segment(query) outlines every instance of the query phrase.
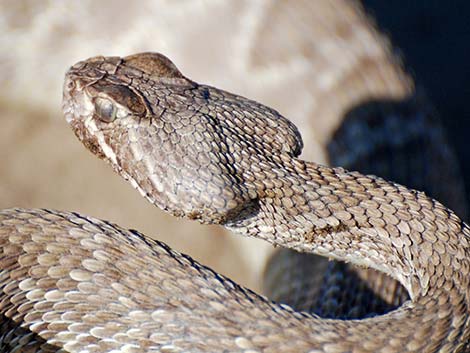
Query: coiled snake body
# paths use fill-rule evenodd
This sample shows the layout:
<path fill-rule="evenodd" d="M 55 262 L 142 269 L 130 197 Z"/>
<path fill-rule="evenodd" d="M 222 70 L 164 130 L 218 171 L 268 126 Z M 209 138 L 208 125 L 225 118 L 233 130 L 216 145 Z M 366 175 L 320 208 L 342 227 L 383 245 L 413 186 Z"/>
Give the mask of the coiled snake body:
<path fill-rule="evenodd" d="M 88 149 L 108 162 L 151 202 L 174 215 L 214 224 L 220 224 L 240 234 L 260 237 L 274 244 L 304 252 L 314 253 L 376 269 L 398 280 L 409 291 L 410 301 L 388 314 L 361 320 L 326 320 L 270 302 L 159 243 L 111 224 L 76 214 L 43 210 L 4 210 L 0 216 L 2 315 L 11 327 L 4 342 L 14 342 L 26 352 L 29 343 L 31 351 L 122 352 L 238 351 L 243 352 L 464 352 L 469 349 L 470 329 L 470 229 L 454 213 L 423 193 L 371 176 L 323 166 L 298 159 L 303 144 L 296 128 L 277 112 L 258 103 L 187 79 L 167 58 L 159 54 L 145 53 L 124 57 L 96 57 L 76 64 L 67 73 L 64 89 L 64 112 L 75 133 Z"/>

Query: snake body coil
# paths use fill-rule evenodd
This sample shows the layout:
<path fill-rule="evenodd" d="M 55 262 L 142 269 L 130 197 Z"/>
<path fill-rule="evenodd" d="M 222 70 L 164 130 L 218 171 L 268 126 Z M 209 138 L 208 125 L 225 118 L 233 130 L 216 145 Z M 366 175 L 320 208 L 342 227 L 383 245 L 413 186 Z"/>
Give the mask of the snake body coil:
<path fill-rule="evenodd" d="M 243 235 L 260 237 L 274 244 L 374 268 L 398 280 L 407 290 L 411 299 L 397 309 L 385 315 L 361 320 L 325 320 L 271 303 L 159 243 L 111 224 L 74 214 L 40 210 L 7 210 L 0 214 L 2 313 L 13 329 L 7 330 L 2 342 L 22 342 L 33 351 L 110 352 L 209 352 L 228 351 L 251 352 L 465 352 L 470 348 L 470 229 L 454 213 L 426 195 L 376 177 L 323 166 L 297 159 L 303 145 L 296 127 L 277 112 L 258 103 L 187 79 L 167 58 L 159 54 L 144 53 L 125 57 L 95 57 L 74 65 L 67 74 L 64 89 L 64 113 L 78 138 L 94 153 L 107 161 L 151 202 L 174 215 L 223 226 Z"/>

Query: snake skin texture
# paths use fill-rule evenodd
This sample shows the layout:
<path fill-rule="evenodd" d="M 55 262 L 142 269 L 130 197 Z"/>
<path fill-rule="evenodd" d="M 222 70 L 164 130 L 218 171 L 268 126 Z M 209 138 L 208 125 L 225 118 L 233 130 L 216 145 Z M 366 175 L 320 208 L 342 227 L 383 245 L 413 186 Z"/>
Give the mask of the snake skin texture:
<path fill-rule="evenodd" d="M 385 35 L 378 33 L 357 0 L 306 0 L 290 1 L 268 0 L 202 0 L 186 1 L 144 0 L 134 3 L 125 12 L 111 0 L 76 2 L 25 0 L 25 2 L 9 1 L 0 12 L 7 21 L 0 21 L 1 32 L 8 40 L 0 53 L 0 69 L 8 87 L 1 92 L 8 111 L 2 111 L 2 128 L 0 132 L 0 157 L 4 165 L 0 174 L 1 207 L 46 208 L 77 211 L 100 218 L 112 220 L 127 228 L 135 228 L 195 257 L 210 267 L 259 292 L 262 268 L 273 248 L 269 243 L 234 236 L 220 227 L 205 227 L 171 217 L 142 201 L 132 188 L 123 186 L 123 182 L 103 163 L 84 153 L 80 144 L 71 137 L 69 128 L 60 117 L 60 103 L 63 79 L 62 75 L 71 64 L 81 59 L 98 54 L 123 55 L 149 50 L 164 52 L 190 77 L 256 100 L 281 112 L 299 128 L 305 143 L 301 158 L 323 164 L 327 161 L 324 147 L 350 107 L 375 97 L 401 98 L 413 91 L 413 81 L 403 74 L 399 61 L 390 59 L 389 53 L 394 51 Z M 107 21 L 101 20 L 104 13 Z"/>
<path fill-rule="evenodd" d="M 363 173 L 377 175 L 400 183 L 417 190 L 422 190 L 452 208 L 464 220 L 467 216 L 467 203 L 462 178 L 456 158 L 444 134 L 442 126 L 425 98 L 417 95 L 414 98 L 402 101 L 378 101 L 366 103 L 350 111 L 328 145 L 328 149 L 331 165 L 340 165 L 350 170 L 357 170 Z M 264 281 L 265 293 L 273 300 L 287 304 L 297 309 L 316 313 L 322 317 L 331 318 L 354 319 L 385 313 L 397 307 L 408 299 L 403 287 L 389 277 L 371 269 L 359 268 L 336 261 L 328 261 L 318 256 L 298 253 L 287 249 L 280 249 L 268 262 Z"/>
<path fill-rule="evenodd" d="M 85 76 L 86 85 L 78 89 L 78 103 L 73 108 L 87 115 L 86 133 L 74 120 L 68 105 L 65 110 L 79 137 L 91 150 L 107 160 L 149 199 L 163 208 L 170 204 L 170 212 L 207 223 L 219 223 L 252 236 L 260 229 L 267 240 L 310 252 L 318 252 L 373 267 L 385 257 L 383 270 L 387 272 L 398 262 L 406 277 L 418 294 L 390 315 L 358 322 L 326 321 L 304 313 L 295 313 L 288 307 L 273 304 L 169 248 L 164 244 L 147 239 L 136 231 L 127 231 L 110 223 L 67 212 L 13 209 L 0 213 L 0 276 L 2 324 L 0 334 L 0 352 L 85 351 L 89 352 L 258 351 L 468 351 L 468 229 L 453 213 L 420 194 L 415 193 L 375 178 L 365 178 L 385 192 L 378 197 L 378 207 L 391 204 L 396 211 L 384 216 L 385 224 L 377 224 L 377 213 L 370 215 L 365 201 L 377 201 L 377 196 L 369 185 L 363 190 L 355 182 L 363 177 L 356 173 L 349 174 L 340 169 L 331 170 L 295 159 L 302 147 L 296 128 L 270 109 L 214 89 L 212 93 L 199 92 L 200 85 L 191 81 L 193 87 L 173 102 L 174 94 L 186 80 L 165 57 L 147 54 L 137 58 L 124 58 L 126 62 L 98 65 Z M 129 143 L 128 157 L 137 158 L 138 164 L 129 166 L 109 135 L 116 120 L 132 118 L 152 126 L 148 132 L 166 130 Z M 150 165 L 143 168 L 161 168 L 144 177 L 134 178 L 133 168 L 141 169 L 145 154 L 141 141 L 156 139 L 167 149 L 161 166 Z M 209 161 L 206 173 L 198 171 L 192 174 L 179 166 L 178 158 L 205 154 L 227 164 L 222 167 L 222 181 L 207 176 L 220 172 Z M 176 140 L 187 134 L 196 136 L 194 154 L 173 155 Z M 376 234 L 378 250 L 367 236 L 363 246 L 372 246 L 372 258 L 363 263 L 360 231 L 383 232 L 383 228 L 390 234 Z M 203 109 L 191 113 L 186 126 L 182 101 L 196 98 L 197 104 L 209 106 L 209 112 Z M 331 200 L 342 192 L 344 186 L 358 204 L 331 205 Z M 155 174 L 166 174 L 169 169 L 172 193 L 154 198 L 166 180 L 155 178 Z M 220 123 L 219 110 L 210 111 L 215 98 L 229 103 L 221 108 L 228 116 L 228 126 Z M 181 211 L 173 198 L 189 194 L 191 206 Z M 152 101 L 154 82 L 162 84 L 162 101 Z M 253 110 L 263 112 L 255 125 L 243 125 L 253 117 Z M 314 239 L 338 235 L 350 250 L 328 239 Z M 337 215 L 351 213 L 350 225 Z M 415 220 L 424 221 L 422 229 L 411 228 Z M 299 231 L 288 228 L 292 217 Z M 265 132 L 274 126 L 281 129 L 273 134 Z M 204 130 L 193 131 L 191 121 Z M 187 187 L 188 178 L 200 182 Z M 298 237 L 310 243 L 298 246 Z M 337 177 L 346 178 L 345 186 L 338 182 Z M 276 217 L 271 224 L 267 209 Z M 217 200 L 217 186 L 224 196 Z M 405 200 L 397 201 L 396 193 L 404 196 Z M 296 201 L 288 208 L 286 198 Z M 424 252 L 431 263 L 423 263 Z M 257 129 L 252 140 L 245 138 Z M 80 97 L 81 88 L 89 95 Z M 126 141 L 126 135 L 113 139 Z M 75 83 L 69 83 L 67 87 L 75 89 Z M 360 254 L 348 253 L 359 248 Z M 202 125 L 197 116 L 204 115 Z M 335 217 L 342 222 L 333 225 Z M 405 218 L 410 209 L 412 218 Z M 171 116 L 184 117 L 179 121 Z"/>
<path fill-rule="evenodd" d="M 124 58 L 96 57 L 74 65 L 67 74 L 64 90 L 64 113 L 79 139 L 94 153 L 107 161 L 151 202 L 177 216 L 223 225 L 240 234 L 260 237 L 277 245 L 334 258 L 382 271 L 399 281 L 407 290 L 411 299 L 396 310 L 384 315 L 358 321 L 325 320 L 273 305 L 260 316 L 258 307 L 267 304 L 257 297 L 249 297 L 248 306 L 241 299 L 231 301 L 215 294 L 218 312 L 213 319 L 230 319 L 231 324 L 213 323 L 224 327 L 224 334 L 213 343 L 210 338 L 180 332 L 199 326 L 190 320 L 186 324 L 181 317 L 185 307 L 179 306 L 164 314 L 179 319 L 166 322 L 179 333 L 167 334 L 162 343 L 177 349 L 200 349 L 197 342 L 205 341 L 205 351 L 244 351 L 239 344 L 258 351 L 399 352 L 464 351 L 468 349 L 469 332 L 469 229 L 454 213 L 426 195 L 376 177 L 323 166 L 297 159 L 302 143 L 295 127 L 275 111 L 256 102 L 186 79 L 167 58 L 159 54 L 143 53 Z M 189 282 L 184 292 L 200 294 Z M 198 297 L 201 303 L 211 302 L 212 291 L 204 301 Z M 212 311 L 211 305 L 201 305 L 200 309 Z M 213 317 L 208 313 L 199 318 L 206 321 Z M 244 312 L 244 319 L 236 318 L 239 312 Z"/>

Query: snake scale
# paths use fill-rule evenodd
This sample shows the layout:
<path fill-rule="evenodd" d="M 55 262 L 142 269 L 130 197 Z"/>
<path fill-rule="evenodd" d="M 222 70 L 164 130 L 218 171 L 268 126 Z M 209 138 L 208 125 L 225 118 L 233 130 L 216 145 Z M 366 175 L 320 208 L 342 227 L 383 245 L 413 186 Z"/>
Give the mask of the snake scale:
<path fill-rule="evenodd" d="M 298 159 L 303 143 L 295 126 L 275 111 L 254 101 L 195 82 L 183 76 L 170 60 L 160 54 L 143 53 L 125 57 L 95 57 L 74 65 L 67 73 L 64 88 L 64 113 L 75 134 L 90 151 L 108 162 L 152 203 L 176 216 L 224 226 L 239 234 L 259 237 L 276 245 L 338 259 L 384 272 L 400 282 L 407 290 L 411 299 L 390 313 L 361 320 L 327 320 L 271 302 L 219 275 L 163 244 L 112 224 L 77 214 L 47 210 L 5 210 L 0 213 L 1 270 L 0 285 L 2 292 L 0 306 L 7 331 L 2 340 L 20 352 L 178 352 L 182 351 L 297 352 L 467 352 L 470 336 L 470 242 L 470 229 L 450 210 L 424 194 L 376 177 L 324 166 Z"/>
<path fill-rule="evenodd" d="M 261 237 L 274 244 L 308 253 L 315 253 L 381 271 L 398 280 L 406 289 L 411 299 L 391 313 L 357 321 L 327 320 L 271 302 L 217 274 L 160 242 L 149 239 L 137 232 L 75 213 L 41 210 L 15 209 L 0 211 L 0 310 L 1 314 L 0 352 L 252 352 L 469 352 L 469 229 L 453 212 L 421 193 L 378 178 L 326 167 L 298 159 L 303 144 L 296 127 L 274 110 L 252 101 L 187 79 L 167 58 L 159 54 L 144 53 L 124 58 L 98 57 L 76 64 L 68 71 L 64 88 L 64 113 L 79 139 L 95 154 L 106 160 L 151 202 L 177 216 L 219 224 L 244 235 Z M 460 207 L 449 202 L 440 193 L 432 193 L 462 214 Z M 440 188 L 446 193 L 460 189 L 453 184 Z M 303 274 L 295 265 L 288 270 L 298 275 Z M 331 163 L 350 167 L 346 160 Z"/>
<path fill-rule="evenodd" d="M 363 173 L 377 175 L 418 190 L 422 190 L 432 197 L 440 200 L 458 214 L 463 219 L 467 219 L 467 202 L 458 163 L 447 140 L 439 120 L 424 97 L 416 95 L 409 99 L 397 101 L 383 100 L 369 102 L 353 110 L 345 116 L 340 127 L 335 133 L 328 144 L 329 164 L 342 166 L 350 170 L 358 170 Z M 313 312 L 323 317 L 349 319 L 358 319 L 373 315 L 383 314 L 401 305 L 408 297 L 403 287 L 389 277 L 370 269 L 360 268 L 336 261 L 329 261 L 324 257 L 282 249 L 271 258 L 266 267 L 264 292 L 273 300 L 291 305 L 298 310 Z"/>

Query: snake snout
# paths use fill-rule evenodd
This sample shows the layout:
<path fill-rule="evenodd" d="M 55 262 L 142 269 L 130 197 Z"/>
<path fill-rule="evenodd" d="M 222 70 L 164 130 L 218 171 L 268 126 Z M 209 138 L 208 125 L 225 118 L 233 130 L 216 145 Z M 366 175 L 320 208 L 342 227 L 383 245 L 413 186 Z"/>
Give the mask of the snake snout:
<path fill-rule="evenodd" d="M 62 111 L 66 120 L 69 125 L 72 121 L 74 116 L 73 113 L 73 106 L 71 97 L 71 93 L 75 88 L 75 84 L 73 80 L 69 77 L 66 76 L 66 78 L 64 82 L 63 91 Z"/>

